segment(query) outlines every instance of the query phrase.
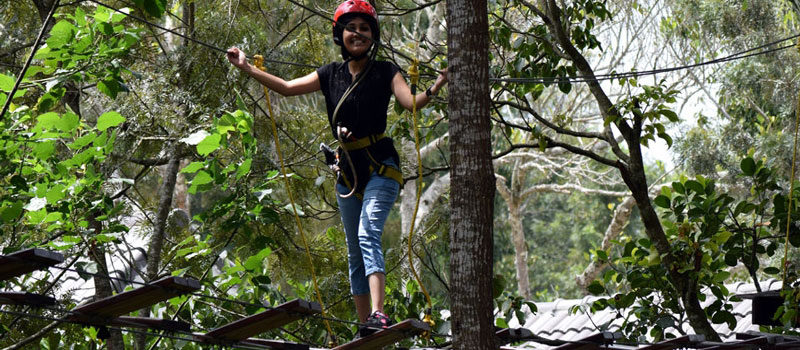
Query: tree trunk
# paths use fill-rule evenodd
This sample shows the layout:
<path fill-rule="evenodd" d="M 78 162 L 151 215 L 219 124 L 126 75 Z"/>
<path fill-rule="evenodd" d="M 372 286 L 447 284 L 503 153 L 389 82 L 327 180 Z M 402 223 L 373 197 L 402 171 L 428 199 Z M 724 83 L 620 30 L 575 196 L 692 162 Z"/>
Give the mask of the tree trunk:
<path fill-rule="evenodd" d="M 447 2 L 449 81 L 449 134 L 451 138 L 451 223 L 450 227 L 451 255 L 450 261 L 451 285 L 453 348 L 457 350 L 483 350 L 496 349 L 494 338 L 492 310 L 493 234 L 493 202 L 495 186 L 491 156 L 491 144 L 490 101 L 488 79 L 488 17 L 486 1 L 472 1 L 455 0 Z"/>
<path fill-rule="evenodd" d="M 145 274 L 145 281 L 150 282 L 157 278 L 160 267 L 161 259 L 161 251 L 163 246 L 168 216 L 172 206 L 173 194 L 175 190 L 176 179 L 180 166 L 181 159 L 177 146 L 172 146 L 170 152 L 170 160 L 164 172 L 162 185 L 159 191 L 159 202 L 155 221 L 153 231 L 148 249 L 147 260 L 147 264 Z M 136 349 L 144 349 L 146 345 L 146 335 L 142 334 L 137 334 L 135 338 Z M 150 313 L 150 308 L 140 310 L 140 317 L 149 317 Z"/>
<path fill-rule="evenodd" d="M 600 249 L 606 250 L 612 247 L 612 241 L 616 239 L 628 223 L 632 212 L 633 207 L 636 203 L 633 197 L 627 197 L 623 202 L 618 205 L 613 214 L 611 222 L 605 231 L 603 240 Z M 585 291 L 588 286 L 592 283 L 603 270 L 608 265 L 606 261 L 593 261 L 584 271 L 581 275 L 576 276 L 575 281 Z"/>
<path fill-rule="evenodd" d="M 711 325 L 699 301 L 699 286 L 697 280 L 692 278 L 689 272 L 682 273 L 677 270 L 678 262 L 681 258 L 674 255 L 671 250 L 671 246 L 650 199 L 641 153 L 639 139 L 640 121 L 636 121 L 629 146 L 631 155 L 631 160 L 628 166 L 620 164 L 619 168 L 623 179 L 631 191 L 635 200 L 648 236 L 662 257 L 662 264 L 668 272 L 670 280 L 680 295 L 683 306 L 690 324 L 694 331 L 705 336 L 708 341 L 721 341 L 720 337 Z"/>
<path fill-rule="evenodd" d="M 511 188 L 508 187 L 504 178 L 500 176 L 497 177 L 496 186 L 497 190 L 506 203 L 508 208 L 509 222 L 511 229 L 511 238 L 515 253 L 515 264 L 517 283 L 517 290 L 519 295 L 527 300 L 530 300 L 530 285 L 528 277 L 528 267 L 527 265 L 529 248 L 525 239 L 524 229 L 522 221 L 522 214 L 523 200 L 519 189 L 520 175 L 521 170 L 519 161 L 515 161 L 512 171 L 513 171 Z"/>

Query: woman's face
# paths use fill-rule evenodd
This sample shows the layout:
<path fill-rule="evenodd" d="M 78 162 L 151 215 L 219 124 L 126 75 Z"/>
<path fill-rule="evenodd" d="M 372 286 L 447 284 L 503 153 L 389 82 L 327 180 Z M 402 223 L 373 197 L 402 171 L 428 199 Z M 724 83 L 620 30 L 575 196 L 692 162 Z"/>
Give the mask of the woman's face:
<path fill-rule="evenodd" d="M 343 32 L 342 38 L 344 46 L 352 56 L 357 57 L 367 52 L 372 42 L 368 39 L 373 37 L 369 23 L 364 19 L 360 17 L 355 17 L 347 23 Z M 368 38 L 361 37 L 361 35 L 362 35 Z"/>

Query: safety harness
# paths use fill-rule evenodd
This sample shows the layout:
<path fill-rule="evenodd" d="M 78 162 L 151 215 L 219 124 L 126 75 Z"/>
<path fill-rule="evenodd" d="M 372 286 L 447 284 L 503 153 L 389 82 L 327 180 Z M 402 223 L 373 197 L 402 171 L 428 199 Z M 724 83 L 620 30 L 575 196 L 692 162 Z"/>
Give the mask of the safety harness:
<path fill-rule="evenodd" d="M 399 160 L 393 147 L 393 141 L 383 133 L 370 135 L 357 139 L 348 139 L 338 148 L 335 155 L 329 150 L 322 150 L 326 153 L 326 163 L 340 168 L 338 181 L 352 191 L 355 183 L 355 194 L 359 199 L 363 199 L 363 192 L 369 176 L 374 172 L 381 176 L 389 178 L 403 185 L 403 176 L 399 168 L 381 163 L 380 161 L 391 157 L 399 165 Z M 349 163 L 339 163 L 345 151 L 353 160 L 352 165 L 354 169 L 349 169 Z M 364 179 L 360 184 L 355 181 L 354 177 Z"/>

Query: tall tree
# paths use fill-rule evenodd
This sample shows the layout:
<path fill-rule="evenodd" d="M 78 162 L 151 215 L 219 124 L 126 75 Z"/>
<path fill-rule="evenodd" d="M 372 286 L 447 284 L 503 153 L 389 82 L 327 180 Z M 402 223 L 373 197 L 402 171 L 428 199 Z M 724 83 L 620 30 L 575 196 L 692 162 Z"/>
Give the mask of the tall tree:
<path fill-rule="evenodd" d="M 449 1 L 447 5 L 449 73 L 451 77 L 449 103 L 451 150 L 451 255 L 450 266 L 452 279 L 451 294 L 453 320 L 452 324 L 454 349 L 495 349 L 493 334 L 492 301 L 493 222 L 494 174 L 491 159 L 491 127 L 489 115 L 490 105 L 488 79 L 488 20 L 487 5 L 485 1 L 467 1 Z"/>

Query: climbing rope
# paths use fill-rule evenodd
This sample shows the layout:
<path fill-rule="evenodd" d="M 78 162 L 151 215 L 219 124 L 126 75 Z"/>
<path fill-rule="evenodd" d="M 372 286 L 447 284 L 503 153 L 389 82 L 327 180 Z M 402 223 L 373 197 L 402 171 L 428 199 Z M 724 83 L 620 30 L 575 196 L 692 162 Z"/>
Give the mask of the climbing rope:
<path fill-rule="evenodd" d="M 419 277 L 413 262 L 413 237 L 415 229 L 415 222 L 419 207 L 421 195 L 423 174 L 422 173 L 422 164 L 419 135 L 419 128 L 417 120 L 416 96 L 417 86 L 419 78 L 418 60 L 414 59 L 408 72 L 411 83 L 412 109 L 412 115 L 417 161 L 418 177 L 416 181 L 416 192 L 415 205 L 410 224 L 410 228 L 408 240 L 408 253 L 410 269 L 414 277 L 425 297 L 428 305 L 423 321 L 429 325 L 432 331 L 435 325 L 431 315 L 432 311 L 432 300 L 424 285 Z M 430 339 L 430 332 L 425 334 L 426 339 Z"/>
<path fill-rule="evenodd" d="M 271 104 L 270 96 L 268 88 L 262 85 L 264 90 L 266 104 L 267 104 L 269 115 L 271 121 L 273 134 L 276 150 L 279 160 L 282 176 L 296 222 L 310 267 L 312 276 L 312 280 L 318 303 L 320 304 L 323 317 L 326 316 L 326 311 L 318 285 L 317 278 L 312 258 L 309 247 L 293 196 L 286 171 L 284 161 L 282 156 L 276 122 Z M 323 320 L 330 338 L 330 347 L 334 347 L 338 345 L 334 334 L 328 320 Z M 261 55 L 254 55 L 254 64 L 260 71 L 265 71 L 263 64 L 264 60 Z"/>

